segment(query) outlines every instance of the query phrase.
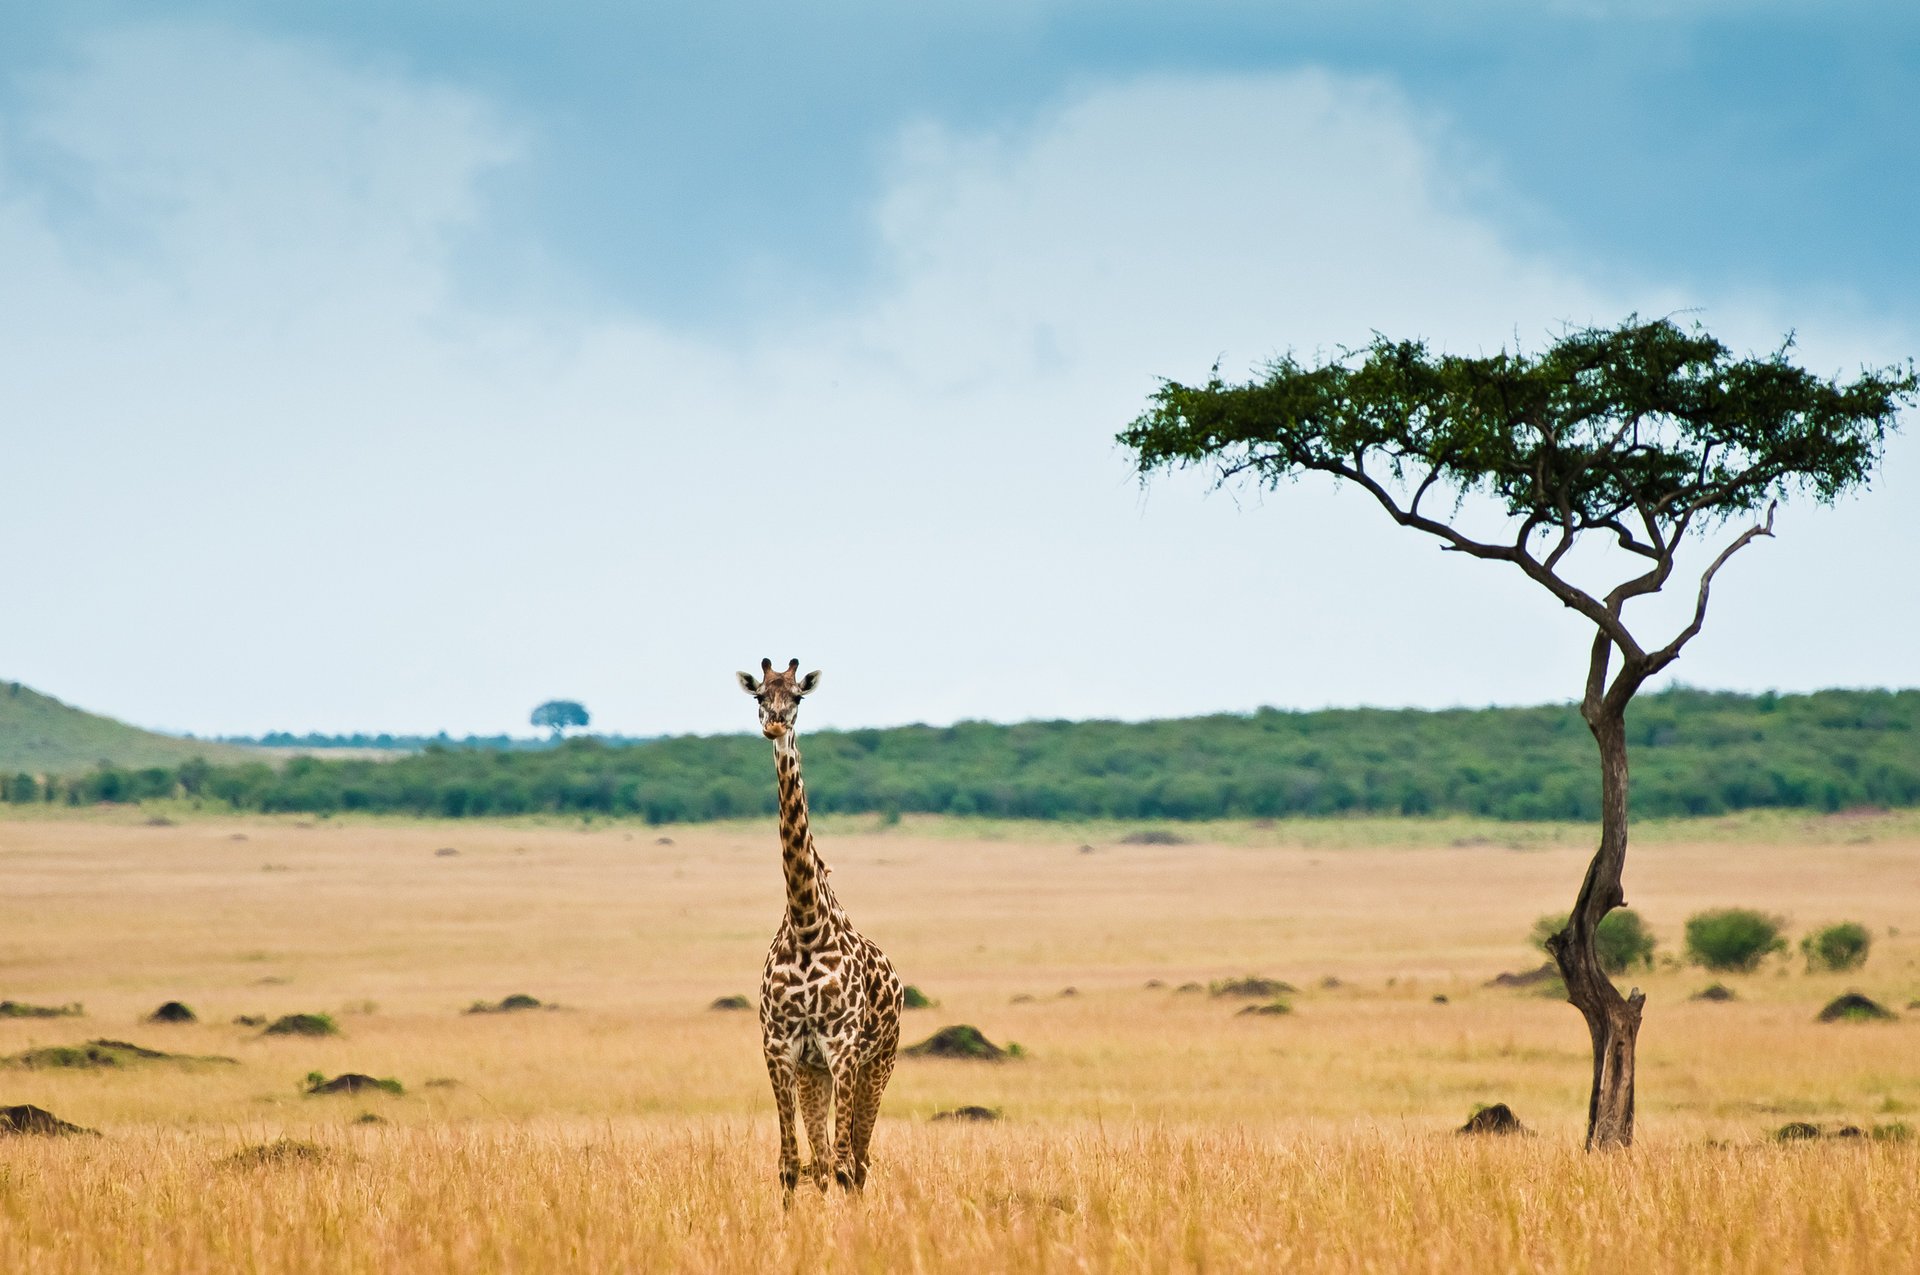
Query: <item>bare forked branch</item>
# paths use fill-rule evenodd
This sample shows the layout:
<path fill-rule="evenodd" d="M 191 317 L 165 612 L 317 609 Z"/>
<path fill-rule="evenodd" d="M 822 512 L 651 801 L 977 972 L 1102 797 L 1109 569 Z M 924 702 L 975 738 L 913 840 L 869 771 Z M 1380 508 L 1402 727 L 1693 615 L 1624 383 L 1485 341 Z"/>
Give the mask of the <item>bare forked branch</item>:
<path fill-rule="evenodd" d="M 1703 572 L 1699 581 L 1695 611 L 1688 625 L 1670 642 L 1649 655 L 1649 675 L 1659 671 L 1678 657 L 1682 650 L 1702 629 L 1707 611 L 1711 582 L 1722 566 L 1740 550 L 1757 538 L 1773 536 L 1773 523 L 1778 501 L 1769 502 L 1765 520 L 1750 527 L 1728 544 Z"/>

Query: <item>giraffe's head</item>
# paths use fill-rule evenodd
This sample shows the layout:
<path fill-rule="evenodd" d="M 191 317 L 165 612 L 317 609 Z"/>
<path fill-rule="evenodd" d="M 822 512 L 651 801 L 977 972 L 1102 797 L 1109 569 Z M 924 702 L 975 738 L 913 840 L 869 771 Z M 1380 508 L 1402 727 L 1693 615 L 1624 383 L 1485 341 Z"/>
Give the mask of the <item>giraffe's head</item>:
<path fill-rule="evenodd" d="M 793 733 L 799 700 L 817 688 L 821 675 L 818 670 L 798 677 L 799 660 L 793 659 L 785 670 L 775 670 L 770 659 L 763 659 L 761 665 L 763 675 L 759 680 L 744 671 L 736 675 L 743 690 L 758 701 L 761 729 L 766 738 L 776 741 Z"/>

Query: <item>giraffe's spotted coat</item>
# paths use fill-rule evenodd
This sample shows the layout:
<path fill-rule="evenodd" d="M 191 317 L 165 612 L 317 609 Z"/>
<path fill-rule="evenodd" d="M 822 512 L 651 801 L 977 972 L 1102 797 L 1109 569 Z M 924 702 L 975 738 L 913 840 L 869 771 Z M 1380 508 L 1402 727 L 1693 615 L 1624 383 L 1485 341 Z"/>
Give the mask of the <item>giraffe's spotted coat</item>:
<path fill-rule="evenodd" d="M 883 951 L 853 927 L 828 883 L 829 871 L 813 844 L 794 724 L 799 700 L 818 684 L 818 672 L 797 679 L 798 660 L 781 672 L 762 660 L 763 679 L 738 674 L 742 686 L 758 700 L 763 733 L 774 742 L 783 866 L 786 883 L 786 911 L 770 947 L 763 972 L 760 1011 L 765 1057 L 780 1122 L 780 1177 L 784 1191 L 792 1192 L 801 1172 L 795 1124 L 796 1109 L 806 1126 L 815 1183 L 825 1190 L 829 1168 L 841 1186 L 855 1190 L 866 1183 L 870 1142 L 881 1098 L 896 1061 L 903 987 Z M 829 1104 L 835 1129 L 828 1145 Z"/>

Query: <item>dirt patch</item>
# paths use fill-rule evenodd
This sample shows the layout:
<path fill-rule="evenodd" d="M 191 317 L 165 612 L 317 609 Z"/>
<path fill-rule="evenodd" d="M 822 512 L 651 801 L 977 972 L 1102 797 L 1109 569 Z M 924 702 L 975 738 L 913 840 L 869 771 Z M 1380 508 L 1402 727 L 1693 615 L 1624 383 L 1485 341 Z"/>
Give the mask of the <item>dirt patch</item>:
<path fill-rule="evenodd" d="M 1261 976 L 1248 976 L 1237 979 L 1217 980 L 1210 984 L 1207 990 L 1212 997 L 1272 998 L 1298 994 L 1299 989 L 1288 982 Z"/>
<path fill-rule="evenodd" d="M 341 1032 L 332 1017 L 326 1014 L 297 1013 L 283 1016 L 266 1027 L 263 1034 L 270 1036 L 290 1035 L 308 1037 L 338 1036 Z"/>
<path fill-rule="evenodd" d="M 1525 1134 L 1527 1130 L 1507 1104 L 1497 1103 L 1477 1109 L 1466 1123 L 1456 1131 L 1461 1135 L 1516 1135 Z"/>
<path fill-rule="evenodd" d="M 191 1023 L 199 1020 L 192 1009 L 182 1002 L 170 1001 L 159 1006 L 143 1020 L 155 1024 Z"/>
<path fill-rule="evenodd" d="M 1835 999 L 1820 1011 L 1816 1020 L 1823 1022 L 1887 1021 L 1897 1017 L 1893 1012 L 1862 994 L 1855 992 L 1849 992 Z"/>
<path fill-rule="evenodd" d="M 1206 988 L 1200 982 L 1185 982 L 1174 989 L 1176 994 L 1195 994 L 1204 992 Z"/>
<path fill-rule="evenodd" d="M 30 1105 L 0 1107 L 0 1136 L 19 1135 L 53 1136 L 94 1135 L 95 1131 L 64 1121 L 44 1109 Z"/>
<path fill-rule="evenodd" d="M 223 1056 L 198 1056 L 166 1053 L 122 1041 L 100 1039 L 73 1046 L 49 1046 L 29 1050 L 0 1059 L 0 1065 L 34 1070 L 51 1069 L 94 1070 L 125 1067 L 151 1062 L 235 1064 L 237 1060 Z"/>
<path fill-rule="evenodd" d="M 1546 962 L 1536 969 L 1524 972 L 1507 972 L 1497 975 L 1483 985 L 1488 988 L 1535 988 L 1559 979 L 1560 975 L 1557 969 L 1551 962 Z"/>
<path fill-rule="evenodd" d="M 747 996 L 737 994 L 720 997 L 711 1002 L 708 1008 L 712 1011 L 733 1012 L 746 1011 L 752 1009 L 752 1004 Z"/>
<path fill-rule="evenodd" d="M 397 1080 L 390 1078 L 378 1078 L 360 1073 L 344 1073 L 329 1080 L 318 1072 L 309 1074 L 305 1091 L 309 1095 L 354 1094 L 371 1091 L 384 1092 L 398 1096 L 404 1094 L 404 1086 Z"/>
<path fill-rule="evenodd" d="M 0 1018 L 51 1018 L 84 1016 L 83 1006 L 77 1002 L 59 1006 L 41 1006 L 8 1000 L 0 1001 Z"/>
<path fill-rule="evenodd" d="M 317 1165 L 331 1162 L 333 1153 L 310 1142 L 282 1138 L 273 1142 L 247 1147 L 223 1159 L 220 1163 L 223 1167 L 238 1169 L 262 1168 L 295 1165 Z"/>
<path fill-rule="evenodd" d="M 975 1026 L 961 1024 L 943 1028 L 928 1039 L 901 1052 L 907 1056 L 989 1061 L 1000 1061 L 1009 1056 L 1007 1051 L 993 1044 Z"/>
<path fill-rule="evenodd" d="M 517 993 L 506 996 L 498 1002 L 475 1001 L 464 1012 L 468 1014 L 484 1014 L 507 1013 L 539 1009 L 558 1009 L 557 1005 L 545 1003 L 530 995 Z"/>
<path fill-rule="evenodd" d="M 1690 996 L 1688 1000 L 1706 1002 L 1731 1002 L 1738 998 L 1733 990 L 1720 983 L 1714 983 Z"/>
<path fill-rule="evenodd" d="M 1000 1110 L 974 1105 L 936 1112 L 932 1117 L 933 1122 L 990 1122 L 999 1120 L 1001 1116 Z"/>

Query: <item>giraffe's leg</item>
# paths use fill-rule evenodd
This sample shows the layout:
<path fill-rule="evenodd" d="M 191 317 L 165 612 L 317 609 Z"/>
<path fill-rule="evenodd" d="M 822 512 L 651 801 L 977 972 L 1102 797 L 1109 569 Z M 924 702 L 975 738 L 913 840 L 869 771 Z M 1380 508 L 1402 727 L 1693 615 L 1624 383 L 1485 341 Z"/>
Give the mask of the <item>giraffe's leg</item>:
<path fill-rule="evenodd" d="M 834 1100 L 834 1178 L 843 1189 L 852 1190 L 857 1186 L 853 1148 L 857 1081 L 859 1074 L 856 1051 L 844 1044 L 832 1053 L 830 1065 Z"/>
<path fill-rule="evenodd" d="M 890 1053 L 871 1059 L 861 1070 L 857 1089 L 854 1134 L 854 1171 L 856 1187 L 864 1187 L 870 1159 L 869 1149 L 883 1093 L 894 1067 L 894 1058 Z"/>
<path fill-rule="evenodd" d="M 856 1186 L 864 1187 L 869 1161 L 869 1148 L 882 1097 L 897 1061 L 899 1036 L 900 991 L 898 982 L 881 956 L 882 967 L 869 991 L 869 1014 L 864 1033 L 866 1038 L 857 1096 L 854 1135 L 854 1169 Z"/>
<path fill-rule="evenodd" d="M 783 1058 L 769 1054 L 767 1064 L 779 1122 L 780 1145 L 779 1176 L 785 1199 L 790 1203 L 799 1175 L 799 1156 L 795 1122 L 795 1068 Z"/>
<path fill-rule="evenodd" d="M 829 1140 L 828 1107 L 831 1090 L 830 1074 L 824 1070 L 803 1065 L 797 1069 L 798 1088 L 800 1111 L 806 1128 L 811 1159 L 810 1170 L 815 1183 L 824 1193 L 827 1188 L 829 1167 L 835 1154 Z"/>

